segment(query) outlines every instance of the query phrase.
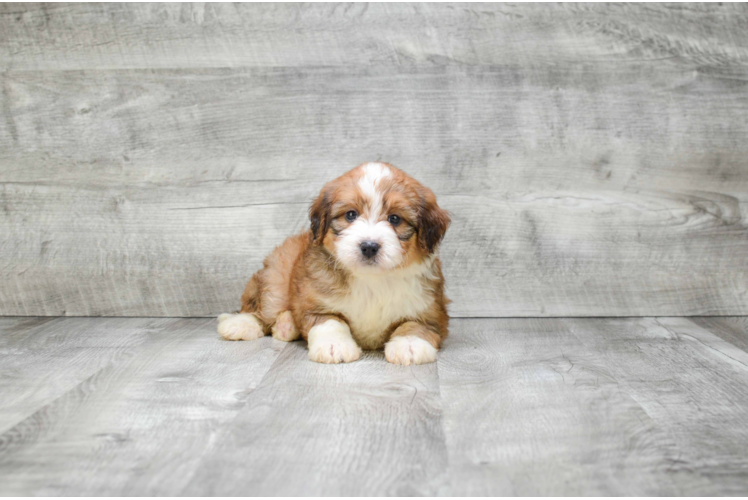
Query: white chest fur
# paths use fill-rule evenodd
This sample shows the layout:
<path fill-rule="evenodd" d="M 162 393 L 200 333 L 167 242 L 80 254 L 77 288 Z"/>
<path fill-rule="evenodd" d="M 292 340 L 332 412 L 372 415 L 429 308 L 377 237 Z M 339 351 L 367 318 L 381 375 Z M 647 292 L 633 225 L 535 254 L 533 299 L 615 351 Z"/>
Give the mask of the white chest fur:
<path fill-rule="evenodd" d="M 405 270 L 387 273 L 383 275 L 367 275 L 350 277 L 349 286 L 349 293 L 329 299 L 326 305 L 333 310 L 342 314 L 349 320 L 352 334 L 359 345 L 367 350 L 381 348 L 386 340 L 387 327 L 396 321 L 417 316 L 431 306 L 433 299 L 420 278 L 429 271 L 430 265 L 419 265 Z"/>

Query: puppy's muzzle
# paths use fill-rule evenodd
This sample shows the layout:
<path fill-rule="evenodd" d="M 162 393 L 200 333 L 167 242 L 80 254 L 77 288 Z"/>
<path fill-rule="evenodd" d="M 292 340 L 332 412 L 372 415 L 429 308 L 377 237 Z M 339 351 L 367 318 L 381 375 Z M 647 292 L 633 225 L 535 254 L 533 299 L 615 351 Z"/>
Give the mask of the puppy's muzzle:
<path fill-rule="evenodd" d="M 363 255 L 366 259 L 370 259 L 375 257 L 381 246 L 377 243 L 372 241 L 364 241 L 360 246 L 361 251 Z"/>

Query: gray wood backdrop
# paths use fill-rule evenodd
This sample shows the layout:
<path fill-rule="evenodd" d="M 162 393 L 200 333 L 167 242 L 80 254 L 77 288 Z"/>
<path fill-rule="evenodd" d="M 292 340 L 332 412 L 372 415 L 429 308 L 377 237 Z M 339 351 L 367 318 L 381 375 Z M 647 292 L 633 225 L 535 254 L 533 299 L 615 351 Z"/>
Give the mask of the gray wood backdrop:
<path fill-rule="evenodd" d="M 269 251 L 286 236 L 307 227 L 307 205 L 325 181 L 366 160 L 391 161 L 432 187 L 455 220 L 441 249 L 454 316 L 748 315 L 748 8 L 746 4 L 528 5 L 488 4 L 188 4 L 2 4 L 0 16 L 0 315 L 103 315 L 206 316 L 236 308 L 243 285 Z"/>

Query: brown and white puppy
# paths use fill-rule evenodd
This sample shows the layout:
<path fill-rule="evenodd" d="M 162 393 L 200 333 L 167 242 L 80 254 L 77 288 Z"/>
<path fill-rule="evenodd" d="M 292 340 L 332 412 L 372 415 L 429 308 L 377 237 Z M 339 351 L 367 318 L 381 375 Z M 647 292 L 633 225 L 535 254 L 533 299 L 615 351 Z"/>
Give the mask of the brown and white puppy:
<path fill-rule="evenodd" d="M 323 363 L 352 362 L 360 357 L 362 349 L 377 349 L 383 347 L 388 362 L 406 365 L 434 362 L 442 340 L 447 336 L 448 318 L 438 246 L 451 222 L 448 214 L 438 206 L 433 192 L 397 168 L 385 163 L 365 163 L 326 184 L 310 208 L 311 230 L 287 239 L 264 260 L 264 268 L 252 277 L 244 290 L 240 313 L 219 316 L 218 333 L 229 340 L 253 340 L 271 332 L 276 339 L 290 342 L 300 336 L 308 341 L 310 360 Z"/>

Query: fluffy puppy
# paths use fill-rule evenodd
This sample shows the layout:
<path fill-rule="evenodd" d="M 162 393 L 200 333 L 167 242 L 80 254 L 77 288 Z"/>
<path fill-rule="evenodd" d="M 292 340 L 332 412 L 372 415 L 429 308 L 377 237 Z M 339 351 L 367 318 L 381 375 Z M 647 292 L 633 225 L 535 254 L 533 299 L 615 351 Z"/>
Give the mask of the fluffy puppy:
<path fill-rule="evenodd" d="M 240 313 L 219 316 L 218 333 L 228 340 L 252 340 L 270 333 L 277 339 L 289 342 L 302 336 L 308 343 L 310 360 L 323 363 L 351 362 L 359 359 L 362 349 L 384 349 L 386 359 L 392 363 L 407 365 L 434 362 L 442 340 L 447 336 L 448 318 L 438 246 L 450 223 L 449 215 L 437 205 L 433 192 L 400 170 L 386 163 L 365 163 L 325 185 L 310 209 L 311 229 L 289 238 L 265 259 L 263 268 L 251 278 L 242 296 Z"/>

